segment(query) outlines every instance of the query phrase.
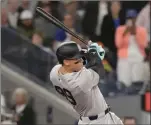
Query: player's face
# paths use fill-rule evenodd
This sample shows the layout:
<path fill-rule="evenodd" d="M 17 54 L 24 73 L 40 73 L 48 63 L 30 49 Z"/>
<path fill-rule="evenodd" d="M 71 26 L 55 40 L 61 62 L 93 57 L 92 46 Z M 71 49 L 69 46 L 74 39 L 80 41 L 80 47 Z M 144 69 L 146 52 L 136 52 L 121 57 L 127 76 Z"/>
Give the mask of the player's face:
<path fill-rule="evenodd" d="M 68 60 L 65 62 L 68 67 L 69 68 L 73 71 L 77 71 L 81 70 L 81 69 L 83 66 L 83 59 L 81 58 L 79 59 L 72 59 Z"/>
<path fill-rule="evenodd" d="M 73 71 L 77 71 L 81 70 L 81 69 L 83 66 L 83 59 L 81 58 L 79 59 L 73 60 L 71 64 L 71 67 Z"/>
<path fill-rule="evenodd" d="M 119 14 L 121 8 L 120 3 L 119 1 L 112 1 L 111 4 L 111 8 L 110 8 L 112 13 L 115 14 Z"/>

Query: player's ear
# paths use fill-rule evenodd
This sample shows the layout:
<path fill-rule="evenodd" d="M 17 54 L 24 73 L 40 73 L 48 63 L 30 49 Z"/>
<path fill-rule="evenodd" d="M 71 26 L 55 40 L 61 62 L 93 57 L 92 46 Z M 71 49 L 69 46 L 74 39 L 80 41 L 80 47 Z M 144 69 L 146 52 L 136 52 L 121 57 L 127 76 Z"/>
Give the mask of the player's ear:
<path fill-rule="evenodd" d="M 69 60 L 64 60 L 63 64 L 64 62 L 64 65 L 69 66 Z"/>

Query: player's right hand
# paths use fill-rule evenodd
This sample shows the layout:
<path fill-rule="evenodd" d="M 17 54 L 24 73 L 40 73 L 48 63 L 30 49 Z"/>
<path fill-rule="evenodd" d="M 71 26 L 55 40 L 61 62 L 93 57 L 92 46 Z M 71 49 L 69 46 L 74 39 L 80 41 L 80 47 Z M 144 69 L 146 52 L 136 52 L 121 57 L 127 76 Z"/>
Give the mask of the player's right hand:
<path fill-rule="evenodd" d="M 105 50 L 101 47 L 103 46 L 99 46 L 97 43 L 93 43 L 89 46 L 88 51 L 90 53 L 95 53 L 93 54 L 97 53 L 99 58 L 102 60 L 103 60 L 105 55 Z"/>

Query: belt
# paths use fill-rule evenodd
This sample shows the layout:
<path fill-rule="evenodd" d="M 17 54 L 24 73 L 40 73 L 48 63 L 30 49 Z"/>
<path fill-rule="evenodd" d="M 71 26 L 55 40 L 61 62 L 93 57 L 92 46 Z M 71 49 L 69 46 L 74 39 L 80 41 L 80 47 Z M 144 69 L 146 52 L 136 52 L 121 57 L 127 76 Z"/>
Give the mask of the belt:
<path fill-rule="evenodd" d="M 100 115 L 93 115 L 95 116 L 91 116 L 87 117 L 88 119 L 92 121 L 92 120 L 96 120 L 99 116 Z M 105 115 L 111 111 L 110 107 L 109 107 L 104 111 L 104 115 Z M 82 117 L 79 118 L 82 120 Z M 102 113 L 101 112 L 101 114 L 102 114 Z"/>

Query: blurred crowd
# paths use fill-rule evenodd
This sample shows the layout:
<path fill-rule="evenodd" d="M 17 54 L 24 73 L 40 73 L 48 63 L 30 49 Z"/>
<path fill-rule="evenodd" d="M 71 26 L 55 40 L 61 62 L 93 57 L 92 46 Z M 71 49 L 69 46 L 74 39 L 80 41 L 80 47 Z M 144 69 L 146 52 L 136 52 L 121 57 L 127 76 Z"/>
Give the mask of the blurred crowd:
<path fill-rule="evenodd" d="M 36 125 L 36 114 L 34 110 L 33 106 L 30 100 L 31 98 L 26 90 L 27 89 L 21 88 L 17 88 L 12 92 L 10 97 L 8 97 L 5 95 L 1 94 L 1 125 Z"/>
<path fill-rule="evenodd" d="M 33 103 L 32 98 L 29 93 L 25 88 L 16 88 L 15 90 L 11 92 L 9 96 L 3 93 L 2 95 L 1 93 L 1 125 L 37 125 L 37 113 L 39 113 L 35 110 L 34 101 Z M 135 116 L 124 116 L 126 117 L 121 117 L 122 122 L 123 120 L 124 125 L 137 125 L 137 118 L 136 120 Z M 47 112 L 49 112 L 48 116 L 45 116 L 49 118 L 47 119 L 46 117 L 48 123 L 52 123 L 52 107 L 50 107 Z M 78 121 L 76 121 L 75 124 L 76 125 L 78 124 Z"/>
<path fill-rule="evenodd" d="M 56 49 L 60 43 L 71 40 L 75 41 L 83 47 L 85 47 L 85 45 L 75 38 L 61 29 L 60 29 L 51 23 L 40 17 L 36 12 L 36 7 L 40 7 L 47 12 L 51 14 L 61 21 L 70 29 L 86 40 L 91 40 L 103 46 L 106 51 L 106 55 L 103 61 L 104 68 L 106 72 L 105 77 L 100 82 L 100 88 L 104 96 L 113 96 L 119 93 L 132 95 L 133 94 L 139 94 L 143 93 L 148 85 L 150 85 L 150 70 L 149 66 L 150 56 L 150 10 L 151 2 L 147 1 L 121 1 L 123 2 L 115 1 L 107 1 L 103 0 L 97 1 L 77 1 L 73 0 L 57 1 L 38 1 L 35 6 L 31 8 L 31 2 L 33 1 L 22 0 L 19 3 L 18 0 L 8 0 L 6 8 L 2 6 L 1 13 L 1 26 L 10 28 L 24 37 L 28 38 L 31 42 L 31 43 L 40 48 L 44 51 L 54 56 Z M 19 125 L 25 125 L 30 124 L 35 125 L 36 117 L 34 110 L 30 104 L 29 105 L 28 93 L 25 89 L 21 88 L 17 88 L 12 95 L 13 95 L 13 105 L 11 109 L 11 114 L 6 113 L 5 106 L 5 97 L 1 94 L 1 115 L 2 121 L 4 121 L 8 124 L 13 121 Z M 122 121 L 126 124 L 136 124 L 136 119 L 133 117 L 125 117 Z M 30 121 L 32 123 L 26 123 L 26 121 Z M 24 116 L 22 116 L 22 112 L 24 112 Z"/>
<path fill-rule="evenodd" d="M 18 0 L 8 0 L 7 7 L 2 7 L 1 14 L 1 24 L 3 27 L 7 27 L 22 35 L 23 37 L 27 37 L 34 45 L 39 47 L 43 50 L 55 56 L 56 49 L 60 43 L 71 40 L 75 41 L 83 47 L 85 47 L 85 45 L 75 38 L 61 29 L 39 16 L 36 12 L 36 7 L 40 7 L 47 12 L 51 14 L 61 21 L 70 29 L 86 40 L 91 40 L 94 42 L 96 42 L 104 47 L 106 51 L 106 55 L 103 63 L 106 73 L 105 78 L 100 81 L 102 92 L 105 96 L 114 95 L 119 92 L 127 94 L 137 94 L 142 92 L 145 87 L 150 83 L 150 74 L 149 70 L 150 52 L 150 8 L 151 2 L 147 1 L 107 1 L 103 0 L 97 1 L 77 1 L 73 0 L 57 1 L 38 1 L 34 7 L 31 11 L 31 1 L 23 0 L 19 3 Z"/>

